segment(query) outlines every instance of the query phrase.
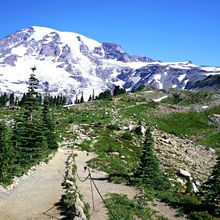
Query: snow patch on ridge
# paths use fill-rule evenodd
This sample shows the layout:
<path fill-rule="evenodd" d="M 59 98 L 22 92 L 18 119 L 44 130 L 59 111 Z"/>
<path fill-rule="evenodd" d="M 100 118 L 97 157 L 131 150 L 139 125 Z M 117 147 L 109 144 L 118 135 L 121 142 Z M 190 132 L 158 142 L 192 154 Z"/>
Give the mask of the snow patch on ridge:
<path fill-rule="evenodd" d="M 183 74 L 179 76 L 178 79 L 180 81 L 181 81 L 185 78 L 186 74 Z"/>

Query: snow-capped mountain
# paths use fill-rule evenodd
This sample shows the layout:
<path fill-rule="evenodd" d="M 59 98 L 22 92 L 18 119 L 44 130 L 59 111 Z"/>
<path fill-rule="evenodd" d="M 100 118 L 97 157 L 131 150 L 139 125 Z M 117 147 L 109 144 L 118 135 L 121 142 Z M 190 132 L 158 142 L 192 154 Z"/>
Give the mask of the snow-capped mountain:
<path fill-rule="evenodd" d="M 0 92 L 14 92 L 18 95 L 27 91 L 27 83 L 31 72 L 30 68 L 36 66 L 37 69 L 35 73 L 37 77 L 40 81 L 41 91 L 48 85 L 50 95 L 56 95 L 62 93 L 72 98 L 83 92 L 85 99 L 94 91 L 98 95 L 102 90 L 111 89 L 116 85 L 124 86 L 128 91 L 142 84 L 149 85 L 154 87 L 167 89 L 171 87 L 185 88 L 188 82 L 192 79 L 204 77 L 211 74 L 220 74 L 220 68 L 214 67 L 202 67 L 194 65 L 190 62 L 170 63 L 159 62 L 146 57 L 132 56 L 128 54 L 118 45 L 110 43 L 99 43 L 80 34 L 68 32 L 62 32 L 47 28 L 34 26 L 32 27 L 23 29 L 12 34 L 0 40 Z"/>

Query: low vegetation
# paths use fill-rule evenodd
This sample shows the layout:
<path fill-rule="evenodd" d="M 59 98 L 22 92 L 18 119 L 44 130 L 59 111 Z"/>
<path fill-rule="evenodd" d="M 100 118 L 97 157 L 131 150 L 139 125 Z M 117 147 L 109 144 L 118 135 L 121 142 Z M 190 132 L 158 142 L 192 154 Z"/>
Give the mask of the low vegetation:
<path fill-rule="evenodd" d="M 150 208 L 146 207 L 143 208 L 143 205 L 142 205 L 140 200 L 132 200 L 128 199 L 128 197 L 124 195 L 114 194 L 109 194 L 107 200 L 106 198 L 106 202 L 108 206 L 111 211 L 109 214 L 110 220 L 116 220 L 114 219 L 121 220 L 130 220 L 135 218 L 136 217 L 143 219 L 151 219 L 152 216 L 154 216 L 154 213 Z"/>

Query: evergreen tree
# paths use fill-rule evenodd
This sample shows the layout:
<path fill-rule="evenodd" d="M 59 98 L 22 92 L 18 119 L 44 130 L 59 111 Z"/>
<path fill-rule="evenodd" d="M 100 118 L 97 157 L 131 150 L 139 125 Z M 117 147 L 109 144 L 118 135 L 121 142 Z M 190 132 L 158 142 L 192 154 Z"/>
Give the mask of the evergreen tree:
<path fill-rule="evenodd" d="M 91 100 L 95 100 L 95 93 L 93 88 L 93 92 L 92 95 Z"/>
<path fill-rule="evenodd" d="M 83 92 L 82 92 L 80 100 L 80 103 L 83 103 L 84 101 L 84 99 Z"/>
<path fill-rule="evenodd" d="M 41 122 L 38 118 L 34 117 L 32 121 L 29 121 L 26 114 L 22 114 L 24 115 L 19 115 L 19 116 L 16 120 L 14 131 L 14 138 L 13 136 L 15 146 L 17 153 L 17 163 L 24 167 L 27 167 L 34 164 L 45 157 L 47 152 L 47 146 L 46 139 L 44 135 L 44 130 Z"/>
<path fill-rule="evenodd" d="M 49 101 L 48 96 L 45 96 L 43 106 L 43 110 L 42 114 L 43 118 L 44 132 L 46 139 L 48 147 L 48 148 L 53 149 L 57 149 L 58 147 L 57 141 L 56 140 L 55 131 L 55 127 L 53 122 L 52 121 L 51 116 L 49 110 Z"/>
<path fill-rule="evenodd" d="M 15 98 L 14 93 L 11 93 L 9 97 L 9 104 L 10 106 L 14 106 L 15 104 Z"/>
<path fill-rule="evenodd" d="M 29 120 L 32 121 L 33 119 L 33 114 L 34 110 L 36 110 L 40 103 L 39 102 L 39 96 L 36 90 L 37 90 L 39 82 L 36 77 L 34 73 L 35 70 L 36 72 L 36 67 L 32 67 L 31 70 L 34 72 L 30 75 L 29 82 L 27 97 L 25 103 L 25 107 L 26 107 Z"/>
<path fill-rule="evenodd" d="M 136 181 L 140 184 L 144 185 L 144 186 L 156 189 L 165 189 L 170 187 L 170 185 L 167 179 L 161 172 L 159 164 L 159 160 L 157 158 L 153 149 L 153 139 L 149 128 L 146 132 L 144 146 L 141 158 L 140 159 L 140 163 L 139 167 L 134 176 Z"/>
<path fill-rule="evenodd" d="M 42 105 L 42 95 L 38 93 L 37 96 L 37 103 L 38 105 Z"/>
<path fill-rule="evenodd" d="M 15 106 L 18 106 L 19 104 L 19 100 L 17 96 L 15 99 Z"/>
<path fill-rule="evenodd" d="M 29 82 L 28 91 L 24 105 L 25 105 L 25 111 L 20 113 L 15 120 L 14 135 L 14 144 L 18 153 L 17 159 L 19 164 L 23 166 L 29 166 L 30 164 L 34 164 L 38 161 L 45 157 L 47 150 L 47 144 L 46 139 L 44 135 L 44 130 L 43 126 L 42 119 L 36 111 L 38 107 L 39 103 L 39 98 L 38 94 L 36 90 L 38 85 L 38 81 L 35 76 L 34 72 L 37 68 L 32 68 L 33 73 L 31 74 Z"/>
<path fill-rule="evenodd" d="M 21 99 L 18 103 L 18 106 L 24 106 L 26 101 L 27 97 L 26 93 L 24 93 Z"/>
<path fill-rule="evenodd" d="M 92 100 L 92 96 L 90 94 L 88 101 L 91 101 Z"/>
<path fill-rule="evenodd" d="M 120 88 L 120 86 L 115 86 L 114 91 L 113 89 L 113 94 L 114 96 L 126 93 L 125 89 L 124 88 Z"/>
<path fill-rule="evenodd" d="M 0 122 L 0 182 L 8 183 L 12 176 L 12 169 L 14 158 L 14 151 L 12 145 L 11 146 L 10 135 L 9 130 L 6 125 L 2 122 Z"/>
<path fill-rule="evenodd" d="M 111 99 L 112 95 L 111 96 L 111 91 L 110 90 L 106 90 L 106 91 L 100 93 L 98 97 L 98 99 Z"/>
<path fill-rule="evenodd" d="M 213 168 L 212 173 L 208 180 L 203 185 L 201 191 L 203 192 L 201 193 L 204 197 L 206 202 L 209 203 L 213 203 L 219 205 L 220 205 L 220 156 L 219 154 L 217 158 L 217 162 L 216 164 Z"/>
<path fill-rule="evenodd" d="M 5 107 L 8 101 L 8 97 L 6 93 L 4 93 L 4 94 L 0 96 L 0 105 L 1 107 Z"/>

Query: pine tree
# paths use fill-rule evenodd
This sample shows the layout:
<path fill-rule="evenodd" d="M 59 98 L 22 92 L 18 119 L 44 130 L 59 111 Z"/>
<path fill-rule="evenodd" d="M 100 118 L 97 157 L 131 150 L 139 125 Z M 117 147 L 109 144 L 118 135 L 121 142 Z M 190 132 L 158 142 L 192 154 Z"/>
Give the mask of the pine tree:
<path fill-rule="evenodd" d="M 10 180 L 12 176 L 12 168 L 14 160 L 14 156 L 15 156 L 13 148 L 11 144 L 10 137 L 9 129 L 7 127 L 3 122 L 0 122 L 0 182 L 9 183 Z"/>
<path fill-rule="evenodd" d="M 5 107 L 8 101 L 8 97 L 6 93 L 4 93 L 4 94 L 0 96 L 0 105 L 1 107 Z"/>
<path fill-rule="evenodd" d="M 80 100 L 80 103 L 83 103 L 84 101 L 84 99 L 83 92 L 82 92 Z"/>
<path fill-rule="evenodd" d="M 145 135 L 145 139 L 143 151 L 140 159 L 140 163 L 138 169 L 134 175 L 135 179 L 138 183 L 154 189 L 165 189 L 170 187 L 170 185 L 167 179 L 161 172 L 159 164 L 159 160 L 157 158 L 153 149 L 153 139 L 151 134 L 150 129 L 148 129 Z"/>
<path fill-rule="evenodd" d="M 32 119 L 32 121 L 30 121 L 29 116 L 26 109 L 26 111 L 25 112 L 21 112 L 15 119 L 15 123 L 13 131 L 13 143 L 15 147 L 17 154 L 17 162 L 20 166 L 24 167 L 28 167 L 31 165 L 35 164 L 46 156 L 48 147 L 44 133 L 44 130 L 42 120 L 36 114 Z"/>
<path fill-rule="evenodd" d="M 15 120 L 14 133 L 14 144 L 16 149 L 18 153 L 17 159 L 19 164 L 23 166 L 28 166 L 35 163 L 40 160 L 44 158 L 47 152 L 47 144 L 46 139 L 44 135 L 44 130 L 43 126 L 42 119 L 39 114 L 35 111 L 38 109 L 39 102 L 39 98 L 38 94 L 36 90 L 38 85 L 38 81 L 35 76 L 34 72 L 37 68 L 32 68 L 33 73 L 32 73 L 29 81 L 28 92 L 26 96 L 25 107 L 25 111 L 21 112 Z"/>
<path fill-rule="evenodd" d="M 34 73 L 36 71 L 36 67 L 32 67 L 31 70 L 34 72 L 30 75 L 29 82 L 28 91 L 26 100 L 25 104 L 25 108 L 26 107 L 29 120 L 32 121 L 33 119 L 33 114 L 34 110 L 36 110 L 40 103 L 39 102 L 39 96 L 36 90 L 37 90 L 39 82 L 36 77 Z"/>
<path fill-rule="evenodd" d="M 93 92 L 92 95 L 91 100 L 95 100 L 95 93 L 93 88 Z"/>
<path fill-rule="evenodd" d="M 211 203 L 215 204 L 220 205 L 220 154 L 217 158 L 217 162 L 215 166 L 213 168 L 211 175 L 208 180 L 203 185 L 201 189 L 202 192 L 201 193 L 205 199 L 205 200 L 207 203 Z"/>
<path fill-rule="evenodd" d="M 113 94 L 114 96 L 118 95 L 123 94 L 126 92 L 124 88 L 120 88 L 120 86 L 115 86 L 114 91 L 113 89 Z"/>
<path fill-rule="evenodd" d="M 46 139 L 48 147 L 48 148 L 53 149 L 57 149 L 58 147 L 57 141 L 56 140 L 55 131 L 55 127 L 53 122 L 52 121 L 51 116 L 49 110 L 49 101 L 48 96 L 45 96 L 43 105 L 43 109 L 42 114 L 43 118 L 44 132 Z"/>
<path fill-rule="evenodd" d="M 15 106 L 18 106 L 19 104 L 19 100 L 17 96 L 15 99 Z"/>
<path fill-rule="evenodd" d="M 90 94 L 88 101 L 91 101 L 92 99 L 92 98 Z"/>
<path fill-rule="evenodd" d="M 21 99 L 18 103 L 18 106 L 24 106 L 26 101 L 27 97 L 26 93 L 24 93 Z"/>
<path fill-rule="evenodd" d="M 111 96 L 111 91 L 110 90 L 106 90 L 106 91 L 100 93 L 98 97 L 98 99 L 111 99 L 112 95 Z"/>
<path fill-rule="evenodd" d="M 9 104 L 10 106 L 14 106 L 15 104 L 15 98 L 14 93 L 11 93 L 9 97 Z"/>

